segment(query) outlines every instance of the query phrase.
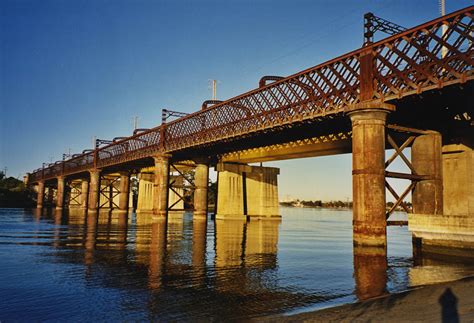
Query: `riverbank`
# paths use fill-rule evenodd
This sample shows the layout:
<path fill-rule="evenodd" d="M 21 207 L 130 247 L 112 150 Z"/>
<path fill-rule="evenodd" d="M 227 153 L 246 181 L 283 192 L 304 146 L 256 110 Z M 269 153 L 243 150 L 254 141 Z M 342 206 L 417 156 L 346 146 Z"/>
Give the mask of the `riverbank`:
<path fill-rule="evenodd" d="M 457 281 L 425 286 L 404 292 L 390 295 L 365 301 L 321 310 L 313 312 L 298 314 L 290 316 L 269 317 L 263 321 L 292 321 L 325 322 L 331 321 L 344 322 L 358 321 L 362 322 L 373 321 L 395 322 L 418 321 L 436 322 L 440 321 L 449 322 L 472 322 L 474 318 L 474 275 Z"/>

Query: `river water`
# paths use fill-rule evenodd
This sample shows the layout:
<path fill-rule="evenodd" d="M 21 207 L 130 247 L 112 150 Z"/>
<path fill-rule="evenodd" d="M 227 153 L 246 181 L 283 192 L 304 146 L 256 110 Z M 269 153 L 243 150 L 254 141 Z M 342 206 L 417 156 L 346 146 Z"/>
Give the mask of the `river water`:
<path fill-rule="evenodd" d="M 357 254 L 352 247 L 351 210 L 291 208 L 281 208 L 282 219 L 262 221 L 192 221 L 192 214 L 170 215 L 168 224 L 162 221 L 152 222 L 145 216 L 131 214 L 128 218 L 108 213 L 86 217 L 79 211 L 63 214 L 46 210 L 0 209 L 0 321 L 23 320 L 61 320 L 65 321 L 104 320 L 174 320 L 209 319 L 219 320 L 240 319 L 279 314 L 289 314 L 319 309 L 404 290 L 422 285 L 456 279 L 474 274 L 474 264 L 426 258 L 413 260 L 411 236 L 406 227 L 388 227 L 388 256 Z"/>

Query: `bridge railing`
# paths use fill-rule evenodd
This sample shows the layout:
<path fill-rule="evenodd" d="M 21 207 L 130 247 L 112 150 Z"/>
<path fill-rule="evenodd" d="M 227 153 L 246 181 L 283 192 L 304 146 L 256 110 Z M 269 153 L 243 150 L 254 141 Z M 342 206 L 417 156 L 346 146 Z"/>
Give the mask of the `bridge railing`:
<path fill-rule="evenodd" d="M 97 154 L 97 167 L 106 167 L 118 163 L 145 157 L 154 151 L 158 151 L 160 142 L 160 132 L 161 126 L 154 128 L 137 134 L 131 137 L 121 140 L 98 149 Z"/>
<path fill-rule="evenodd" d="M 439 18 L 303 71 L 171 122 L 98 149 L 95 162 L 91 158 L 92 154 L 87 154 L 78 166 L 67 160 L 65 167 L 66 174 L 76 172 L 90 166 L 105 167 L 148 156 L 157 151 L 171 152 L 202 144 L 209 143 L 309 119 L 317 120 L 326 116 L 343 113 L 348 106 L 366 99 L 378 99 L 386 101 L 448 85 L 474 79 L 473 68 L 473 20 L 474 6 L 467 8 Z M 58 170 L 47 168 L 44 176 L 54 176 Z M 447 33 L 442 37 L 442 24 L 447 26 Z M 39 171 L 31 175 L 32 179 L 42 176 Z"/>
<path fill-rule="evenodd" d="M 172 151 L 241 135 L 309 118 L 316 118 L 341 112 L 348 106 L 364 99 L 379 99 L 385 101 L 464 81 L 473 76 L 472 43 L 473 6 L 424 24 L 332 60 L 252 91 L 174 121 L 167 126 L 166 151 Z M 370 54 L 370 68 L 367 75 L 361 75 L 362 56 Z M 370 97 L 361 98 L 361 79 L 366 79 L 370 88 Z M 441 37 L 441 25 L 447 25 L 445 37 Z M 442 48 L 446 48 L 447 55 L 442 57 Z"/>
<path fill-rule="evenodd" d="M 456 83 L 462 83 L 473 77 L 473 16 L 474 7 L 470 7 L 424 24 L 388 38 L 376 43 L 371 46 L 374 53 L 375 65 L 374 82 L 376 86 L 374 93 L 374 97 L 385 101 L 410 95 Z M 446 30 L 443 37 L 442 29 L 444 24 Z"/>
<path fill-rule="evenodd" d="M 91 150 L 91 152 L 86 153 L 71 159 L 65 161 L 64 164 L 64 174 L 67 175 L 67 174 L 79 172 L 92 168 L 94 164 L 94 154 Z"/>

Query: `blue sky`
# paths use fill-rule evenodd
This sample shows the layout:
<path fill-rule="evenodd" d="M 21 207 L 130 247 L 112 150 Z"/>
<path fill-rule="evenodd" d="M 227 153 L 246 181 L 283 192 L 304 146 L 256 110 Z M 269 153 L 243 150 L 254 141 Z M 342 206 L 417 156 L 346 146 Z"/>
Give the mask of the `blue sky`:
<path fill-rule="evenodd" d="M 262 75 L 289 75 L 362 46 L 362 15 L 369 11 L 408 28 L 438 16 L 438 0 L 408 1 L 369 0 L 349 1 L 266 1 L 125 1 L 1 0 L 0 8 L 0 168 L 8 167 L 8 174 L 15 177 L 41 166 L 43 161 L 58 160 L 70 149 L 75 153 L 91 147 L 91 137 L 108 138 L 132 134 L 132 116 L 139 116 L 139 126 L 147 128 L 159 125 L 162 107 L 188 112 L 197 111 L 202 102 L 211 97 L 208 79 L 218 79 L 218 99 L 226 99 L 256 87 Z M 270 164 L 281 168 L 280 195 L 300 196 L 304 198 L 345 199 L 351 196 L 351 159 L 348 155 L 286 161 Z M 471 5 L 471 1 L 447 0 L 447 13 Z"/>

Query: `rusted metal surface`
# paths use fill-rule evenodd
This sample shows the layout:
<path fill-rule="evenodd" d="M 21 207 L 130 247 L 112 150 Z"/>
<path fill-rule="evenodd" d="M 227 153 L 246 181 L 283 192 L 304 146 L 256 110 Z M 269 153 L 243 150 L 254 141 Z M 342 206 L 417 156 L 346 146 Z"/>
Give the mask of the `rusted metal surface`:
<path fill-rule="evenodd" d="M 455 84 L 460 84 L 474 79 L 474 53 L 472 37 L 474 5 L 392 36 L 298 73 L 275 81 L 249 92 L 216 104 L 163 125 L 133 135 L 67 160 L 32 172 L 29 178 L 30 184 L 62 175 L 78 174 L 92 168 L 105 168 L 149 157 L 159 153 L 171 153 L 205 145 L 216 144 L 233 138 L 248 137 L 307 120 L 316 120 L 340 116 L 350 106 L 363 100 L 378 99 L 384 102 Z M 442 25 L 448 27 L 444 38 L 440 38 Z M 444 46 L 448 53 L 442 58 L 441 51 Z"/>

